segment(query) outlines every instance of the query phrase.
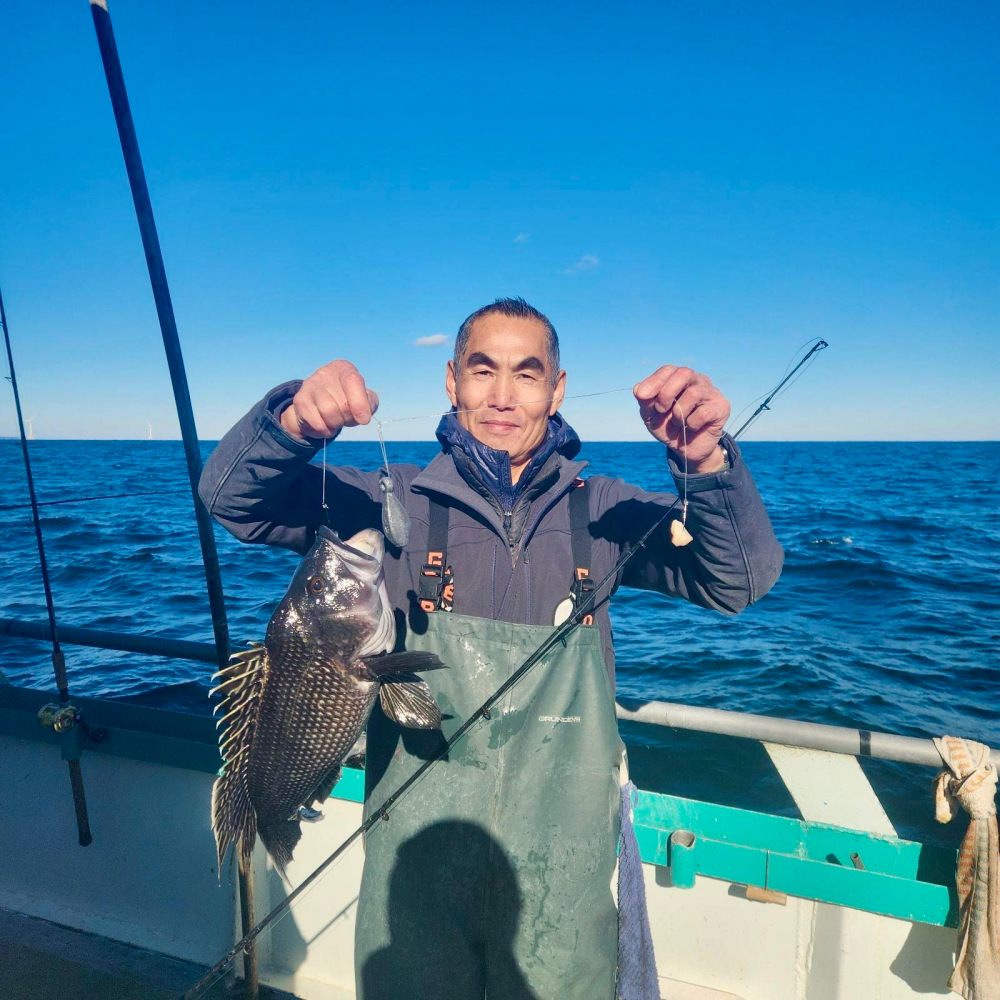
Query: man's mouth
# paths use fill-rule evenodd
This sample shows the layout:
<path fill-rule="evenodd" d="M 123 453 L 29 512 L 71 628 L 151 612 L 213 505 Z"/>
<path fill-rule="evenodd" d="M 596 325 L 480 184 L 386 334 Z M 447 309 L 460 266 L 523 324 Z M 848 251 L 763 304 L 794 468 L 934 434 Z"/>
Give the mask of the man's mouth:
<path fill-rule="evenodd" d="M 519 429 L 519 425 L 513 422 L 500 420 L 486 420 L 481 422 L 481 425 L 493 433 L 502 434 L 509 433 Z"/>

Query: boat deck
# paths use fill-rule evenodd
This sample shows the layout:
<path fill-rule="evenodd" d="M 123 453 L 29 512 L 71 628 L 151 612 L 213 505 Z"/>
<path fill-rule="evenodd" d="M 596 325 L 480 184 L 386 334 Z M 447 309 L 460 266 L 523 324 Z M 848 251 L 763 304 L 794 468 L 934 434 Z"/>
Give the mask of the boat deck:
<path fill-rule="evenodd" d="M 206 971 L 203 966 L 0 908 L 0 997 L 11 1000 L 63 1000 L 70 995 L 76 1000 L 175 1000 Z M 671 1000 L 741 1000 L 736 995 L 668 980 Z M 204 1000 L 243 1000 L 243 981 L 229 976 L 204 993 Z M 263 985 L 259 986 L 259 1000 L 298 1000 L 293 994 Z M 331 989 L 328 996 L 349 1000 L 348 994 Z"/>
<path fill-rule="evenodd" d="M 78 1000 L 175 1000 L 207 970 L 199 965 L 6 910 L 0 909 L 0 996 L 14 1000 L 62 1000 L 69 995 Z M 242 996 L 242 982 L 223 979 L 204 994 L 205 1000 L 232 1000 Z M 261 986 L 260 1000 L 294 1000 L 291 994 Z"/>

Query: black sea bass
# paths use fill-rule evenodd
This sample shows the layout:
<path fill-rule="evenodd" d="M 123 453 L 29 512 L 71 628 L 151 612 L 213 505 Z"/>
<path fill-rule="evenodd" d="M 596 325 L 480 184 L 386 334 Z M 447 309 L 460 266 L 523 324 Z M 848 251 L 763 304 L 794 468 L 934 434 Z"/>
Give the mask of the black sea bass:
<path fill-rule="evenodd" d="M 406 727 L 432 729 L 440 726 L 441 716 L 426 684 L 411 672 L 444 666 L 433 653 L 387 653 L 395 644 L 395 624 L 383 577 L 384 540 L 377 530 L 363 530 L 344 543 L 329 529 L 320 528 L 315 542 L 298 567 L 289 588 L 268 624 L 265 642 L 235 656 L 220 674 L 220 747 L 225 769 L 213 789 L 212 820 L 221 865 L 229 845 L 234 843 L 242 869 L 249 863 L 257 833 L 279 869 L 284 870 L 300 837 L 298 807 L 326 798 L 339 776 L 342 761 L 363 731 L 377 696 L 387 715 Z"/>

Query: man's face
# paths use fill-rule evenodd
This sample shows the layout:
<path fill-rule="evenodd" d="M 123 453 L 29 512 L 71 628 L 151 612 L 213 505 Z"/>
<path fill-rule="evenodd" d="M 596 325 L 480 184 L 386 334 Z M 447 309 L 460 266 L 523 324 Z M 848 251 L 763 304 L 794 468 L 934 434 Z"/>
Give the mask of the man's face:
<path fill-rule="evenodd" d="M 514 483 L 545 437 L 549 415 L 555 414 L 563 399 L 565 386 L 565 371 L 553 371 L 548 356 L 548 337 L 546 327 L 539 320 L 506 316 L 501 313 L 488 313 L 475 321 L 457 372 L 453 361 L 447 362 L 446 389 L 452 405 L 458 409 L 457 419 L 475 438 L 492 448 L 509 452 Z"/>

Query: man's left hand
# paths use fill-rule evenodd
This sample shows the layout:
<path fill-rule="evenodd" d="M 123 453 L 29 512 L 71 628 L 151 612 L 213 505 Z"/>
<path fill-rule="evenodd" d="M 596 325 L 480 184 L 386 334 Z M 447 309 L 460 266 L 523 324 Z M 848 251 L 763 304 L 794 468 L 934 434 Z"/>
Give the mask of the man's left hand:
<path fill-rule="evenodd" d="M 731 410 L 729 402 L 707 377 L 688 368 L 665 365 L 635 386 L 633 390 L 643 422 L 651 435 L 668 446 L 680 465 L 692 474 L 715 472 L 726 467 L 726 458 L 718 443 Z"/>

